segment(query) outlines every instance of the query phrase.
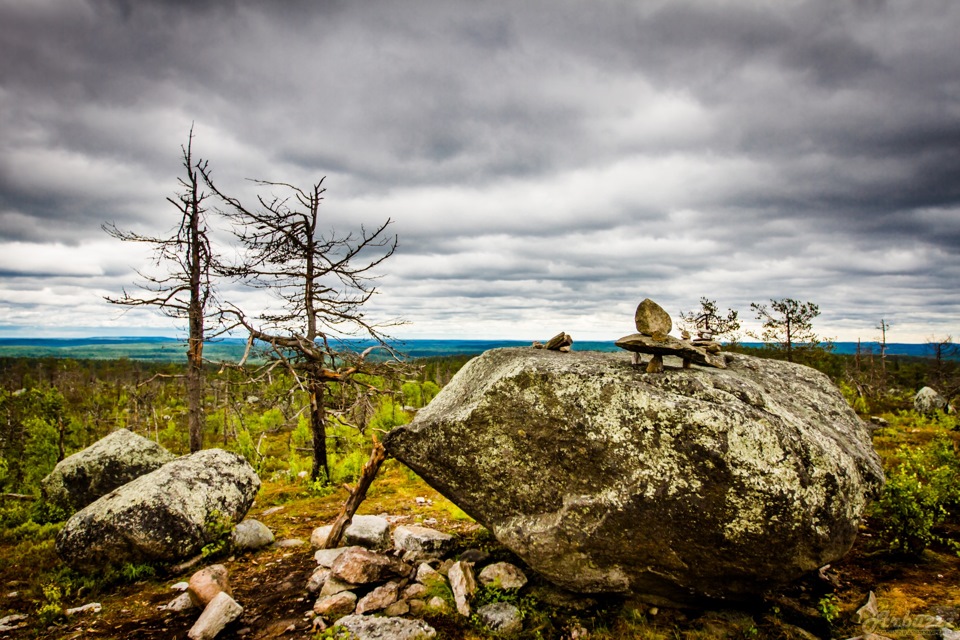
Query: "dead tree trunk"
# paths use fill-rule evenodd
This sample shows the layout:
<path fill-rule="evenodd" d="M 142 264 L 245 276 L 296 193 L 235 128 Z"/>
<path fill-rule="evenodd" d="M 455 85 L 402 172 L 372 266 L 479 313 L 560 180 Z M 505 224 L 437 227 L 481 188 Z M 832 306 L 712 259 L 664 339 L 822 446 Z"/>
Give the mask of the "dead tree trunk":
<path fill-rule="evenodd" d="M 370 457 L 363 467 L 356 488 L 347 487 L 350 494 L 337 517 L 322 548 L 335 548 L 339 543 L 344 531 L 350 523 L 354 514 L 365 498 L 368 490 L 386 457 L 385 448 L 373 434 L 373 447 Z"/>

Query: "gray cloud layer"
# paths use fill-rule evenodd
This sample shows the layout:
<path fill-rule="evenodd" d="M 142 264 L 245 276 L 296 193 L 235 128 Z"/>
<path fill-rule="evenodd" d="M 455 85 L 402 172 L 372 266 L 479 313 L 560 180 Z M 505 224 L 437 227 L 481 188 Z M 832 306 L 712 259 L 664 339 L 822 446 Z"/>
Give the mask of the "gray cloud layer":
<path fill-rule="evenodd" d="M 960 5 L 950 0 L 893 3 L 880 0 L 758 2 L 747 0 L 632 2 L 224 2 L 0 0 L 0 327 L 163 325 L 167 320 L 131 314 L 120 319 L 99 297 L 130 284 L 144 256 L 103 236 L 102 221 L 157 234 L 174 225 L 176 212 L 164 200 L 176 191 L 179 147 L 195 121 L 195 153 L 209 160 L 223 188 L 249 196 L 248 177 L 308 184 L 327 174 L 326 212 L 337 229 L 393 218 L 402 248 L 388 264 L 374 312 L 411 319 L 406 335 L 534 338 L 565 329 L 576 337 L 610 339 L 630 331 L 632 309 L 642 297 L 653 297 L 675 314 L 706 295 L 747 315 L 748 302 L 789 295 L 821 304 L 821 332 L 844 339 L 872 338 L 881 316 L 894 323 L 891 340 L 920 341 L 929 335 L 955 333 L 960 303 L 960 61 L 956 49 Z"/>

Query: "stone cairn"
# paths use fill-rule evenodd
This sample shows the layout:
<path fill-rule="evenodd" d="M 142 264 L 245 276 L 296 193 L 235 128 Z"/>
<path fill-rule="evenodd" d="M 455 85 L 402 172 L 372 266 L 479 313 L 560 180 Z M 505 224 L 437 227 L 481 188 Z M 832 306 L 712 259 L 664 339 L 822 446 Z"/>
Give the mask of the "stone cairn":
<path fill-rule="evenodd" d="M 698 331 L 698 338 L 691 341 L 689 332 L 684 331 L 682 340 L 668 335 L 674 326 L 668 313 L 655 302 L 647 298 L 640 303 L 635 314 L 635 324 L 638 332 L 624 337 L 616 341 L 616 345 L 634 354 L 634 365 L 641 364 L 640 354 L 649 354 L 653 356 L 646 368 L 647 373 L 662 373 L 664 369 L 663 356 L 668 355 L 680 357 L 686 370 L 693 363 L 722 369 L 726 369 L 726 361 L 720 353 L 720 344 L 714 341 L 711 333 L 707 330 Z"/>
<path fill-rule="evenodd" d="M 536 341 L 531 345 L 535 348 L 551 350 L 563 352 L 571 352 L 573 341 L 572 337 L 568 334 L 561 332 L 545 343 Z"/>

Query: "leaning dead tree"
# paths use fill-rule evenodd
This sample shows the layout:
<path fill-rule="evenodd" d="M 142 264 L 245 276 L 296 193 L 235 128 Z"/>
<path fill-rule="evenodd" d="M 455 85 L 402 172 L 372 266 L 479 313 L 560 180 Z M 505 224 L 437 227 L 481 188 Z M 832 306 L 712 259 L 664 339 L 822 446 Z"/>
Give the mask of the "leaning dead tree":
<path fill-rule="evenodd" d="M 168 237 L 149 236 L 119 229 L 111 222 L 101 227 L 113 237 L 126 242 L 142 243 L 150 246 L 154 265 L 166 270 L 166 274 L 158 275 L 137 271 L 140 281 L 137 286 L 141 291 L 132 293 L 124 289 L 121 296 L 105 298 L 112 303 L 130 307 L 149 306 L 156 307 L 167 316 L 188 321 L 188 335 L 186 384 L 188 403 L 188 428 L 191 453 L 202 449 L 204 422 L 202 406 L 203 392 L 203 349 L 208 311 L 213 305 L 215 290 L 213 279 L 215 260 L 211 245 L 204 203 L 209 194 L 201 192 L 199 175 L 206 170 L 207 162 L 193 160 L 192 151 L 193 131 L 191 127 L 187 145 L 181 148 L 184 173 L 178 180 L 182 190 L 175 198 L 166 199 L 179 210 L 180 220 L 176 230 Z"/>
<path fill-rule="evenodd" d="M 394 354 L 382 329 L 397 325 L 398 321 L 376 324 L 366 319 L 364 307 L 376 293 L 376 269 L 395 252 L 397 238 L 387 232 L 390 220 L 371 230 L 361 227 L 358 233 L 321 232 L 321 206 L 324 191 L 323 180 L 305 190 L 289 184 L 258 181 L 259 186 L 282 192 L 285 196 L 258 197 L 258 207 L 250 208 L 219 190 L 205 171 L 205 182 L 222 200 L 226 208 L 221 213 L 231 222 L 242 253 L 237 263 L 223 272 L 253 287 L 267 289 L 280 304 L 253 316 L 234 304 L 224 307 L 248 333 L 249 339 L 267 345 L 274 358 L 288 368 L 309 398 L 309 413 L 313 444 L 312 478 L 329 480 L 325 427 L 330 416 L 330 385 L 364 384 L 356 375 L 382 368 L 369 360 L 375 349 Z M 359 353 L 348 344 L 351 337 L 371 340 L 373 344 Z"/>

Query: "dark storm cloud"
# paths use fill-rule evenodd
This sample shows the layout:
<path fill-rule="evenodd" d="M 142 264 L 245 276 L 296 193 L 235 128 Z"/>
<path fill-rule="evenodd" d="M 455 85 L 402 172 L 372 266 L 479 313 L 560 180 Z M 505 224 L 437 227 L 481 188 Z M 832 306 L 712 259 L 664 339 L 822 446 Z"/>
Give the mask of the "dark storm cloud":
<path fill-rule="evenodd" d="M 78 304 L 83 273 L 92 299 L 130 283 L 141 254 L 114 246 L 98 229 L 105 220 L 148 233 L 164 233 L 176 220 L 166 197 L 176 193 L 180 146 L 195 123 L 194 153 L 210 162 L 219 186 L 248 200 L 256 193 L 247 177 L 310 185 L 326 174 L 328 223 L 339 229 L 392 217 L 401 243 L 374 305 L 389 316 L 409 314 L 418 334 L 538 335 L 545 319 L 612 338 L 637 300 L 650 294 L 675 314 L 706 294 L 745 312 L 749 302 L 787 295 L 820 302 L 824 324 L 854 338 L 886 314 L 906 334 L 949 333 L 960 308 L 960 256 L 960 63 L 955 44 L 960 5 L 948 0 L 926 2 L 726 1 L 462 3 L 432 2 L 221 2 L 0 0 L 0 323 L 30 325 L 49 308 Z M 97 313 L 91 303 L 82 322 L 94 325 Z M 10 309 L 36 305 L 35 316 Z"/>

